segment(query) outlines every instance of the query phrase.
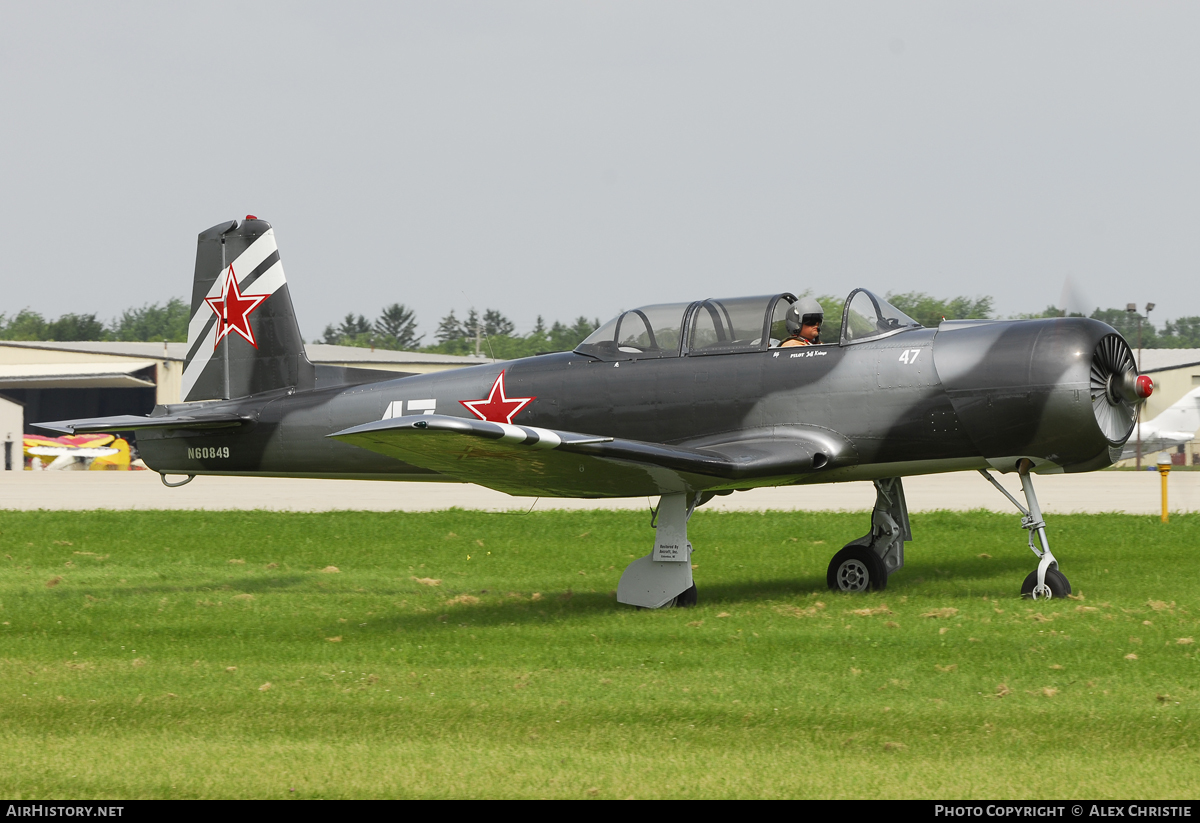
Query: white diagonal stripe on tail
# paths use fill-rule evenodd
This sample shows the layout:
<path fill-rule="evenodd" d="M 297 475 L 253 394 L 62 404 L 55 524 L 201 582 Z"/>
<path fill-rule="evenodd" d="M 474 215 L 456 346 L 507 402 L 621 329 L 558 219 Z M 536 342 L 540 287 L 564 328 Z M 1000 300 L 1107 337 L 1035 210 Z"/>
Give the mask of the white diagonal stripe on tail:
<path fill-rule="evenodd" d="M 273 265 L 250 285 L 242 294 L 243 297 L 267 295 L 271 295 L 286 283 L 281 260 Z"/>
<path fill-rule="evenodd" d="M 191 392 L 212 357 L 213 347 L 202 344 L 193 359 L 186 364 L 181 380 L 181 399 L 186 403 Z"/>

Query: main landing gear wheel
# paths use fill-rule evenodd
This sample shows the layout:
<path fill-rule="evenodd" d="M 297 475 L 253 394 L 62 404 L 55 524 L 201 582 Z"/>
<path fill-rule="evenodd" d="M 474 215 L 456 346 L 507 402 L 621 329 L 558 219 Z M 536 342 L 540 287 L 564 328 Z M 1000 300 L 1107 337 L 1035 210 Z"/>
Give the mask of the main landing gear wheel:
<path fill-rule="evenodd" d="M 863 592 L 869 590 L 880 591 L 886 588 L 888 574 L 882 559 L 869 547 L 850 545 L 845 547 L 834 556 L 829 565 L 827 575 L 827 583 L 830 590 L 846 592 Z"/>
<path fill-rule="evenodd" d="M 1056 567 L 1051 567 L 1046 570 L 1045 582 L 1051 593 L 1051 599 L 1060 598 L 1066 598 L 1072 591 L 1069 581 Z M 1026 577 L 1022 585 L 1021 594 L 1023 598 L 1030 598 L 1037 583 L 1038 575 L 1036 569 Z"/>
<path fill-rule="evenodd" d="M 675 597 L 670 606 L 676 608 L 686 608 L 696 606 L 698 601 L 698 594 L 696 585 L 694 583 L 689 588 Z"/>

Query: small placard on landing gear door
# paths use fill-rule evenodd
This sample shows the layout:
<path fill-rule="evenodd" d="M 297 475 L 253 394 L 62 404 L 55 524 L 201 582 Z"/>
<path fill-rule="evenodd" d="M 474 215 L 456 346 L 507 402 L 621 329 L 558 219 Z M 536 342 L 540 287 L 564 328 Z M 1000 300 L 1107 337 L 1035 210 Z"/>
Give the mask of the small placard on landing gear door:
<path fill-rule="evenodd" d="M 656 542 L 652 558 L 653 561 L 660 562 L 687 562 L 689 559 L 688 545 L 675 542 Z"/>

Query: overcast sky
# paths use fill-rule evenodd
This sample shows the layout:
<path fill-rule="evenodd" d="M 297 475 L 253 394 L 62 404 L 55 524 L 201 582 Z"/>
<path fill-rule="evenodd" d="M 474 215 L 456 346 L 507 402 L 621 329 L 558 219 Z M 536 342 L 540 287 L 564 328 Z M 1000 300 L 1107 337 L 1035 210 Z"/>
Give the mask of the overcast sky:
<path fill-rule="evenodd" d="M 428 334 L 449 309 L 497 307 L 527 332 L 535 320 L 609 316 L 637 304 L 788 290 L 843 294 L 853 288 L 994 297 L 1002 315 L 1060 304 L 1069 277 L 1080 309 L 1157 301 L 1153 320 L 1200 314 L 1200 47 L 1200 4 L 1144 2 L 652 2 L 35 3 L 0 2 L 0 311 L 96 312 L 106 320 L 127 306 L 189 295 L 197 232 L 248 212 L 273 222 L 303 332 L 309 339 L 349 311 L 374 317 L 385 303 L 408 303 Z"/>

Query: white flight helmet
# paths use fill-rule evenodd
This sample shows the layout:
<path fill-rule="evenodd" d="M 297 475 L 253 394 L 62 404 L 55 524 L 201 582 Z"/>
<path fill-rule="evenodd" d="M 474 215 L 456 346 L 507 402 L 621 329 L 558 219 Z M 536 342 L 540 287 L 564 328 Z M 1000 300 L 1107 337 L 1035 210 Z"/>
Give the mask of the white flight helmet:
<path fill-rule="evenodd" d="M 786 326 L 790 334 L 794 336 L 799 333 L 803 324 L 813 325 L 822 323 L 824 313 L 822 307 L 815 299 L 806 296 L 799 299 L 789 307 L 785 315 Z"/>

